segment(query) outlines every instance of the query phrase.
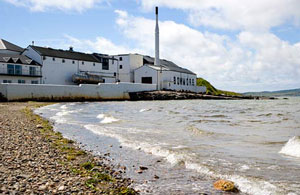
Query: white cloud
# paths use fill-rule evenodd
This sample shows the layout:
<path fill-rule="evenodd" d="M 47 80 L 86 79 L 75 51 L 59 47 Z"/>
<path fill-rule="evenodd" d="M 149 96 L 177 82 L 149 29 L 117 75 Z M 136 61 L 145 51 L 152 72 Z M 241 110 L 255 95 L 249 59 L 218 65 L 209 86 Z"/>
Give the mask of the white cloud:
<path fill-rule="evenodd" d="M 98 37 L 94 40 L 80 39 L 78 39 L 69 35 L 65 35 L 66 40 L 65 41 L 62 46 L 63 48 L 67 48 L 71 45 L 73 47 L 75 51 L 82 51 L 88 53 L 93 53 L 97 52 L 99 53 L 112 55 L 124 53 L 138 53 L 141 51 L 140 50 L 127 47 L 128 46 L 118 45 L 114 44 L 113 42 L 103 37 Z"/>
<path fill-rule="evenodd" d="M 165 21 L 160 23 L 161 56 L 165 58 L 173 61 L 179 65 L 190 69 L 195 72 L 200 76 L 206 78 L 214 83 L 217 87 L 225 89 L 232 89 L 241 91 L 250 90 L 257 90 L 285 88 L 291 88 L 300 86 L 300 43 L 296 44 L 291 44 L 281 40 L 273 34 L 266 32 L 257 32 L 243 31 L 234 38 L 207 32 L 203 33 L 185 25 L 176 23 L 172 21 Z M 116 22 L 121 30 L 127 38 L 136 42 L 138 47 L 147 54 L 154 55 L 154 31 L 155 21 L 139 17 L 130 16 L 125 11 L 117 11 L 118 16 Z"/>
<path fill-rule="evenodd" d="M 242 0 L 244 1 L 238 0 L 190 0 L 186 1 L 178 0 L 139 0 L 145 9 L 149 10 L 155 6 L 161 6 L 184 10 L 189 13 L 189 20 L 193 25 L 198 26 L 200 25 L 223 29 L 238 29 L 255 31 L 259 30 L 260 31 L 268 30 L 269 28 L 283 24 L 283 23 L 292 21 L 296 24 L 299 24 L 300 18 L 300 0 Z"/>
<path fill-rule="evenodd" d="M 73 11 L 81 12 L 87 9 L 89 9 L 100 3 L 109 1 L 110 0 L 103 1 L 105 0 L 4 0 L 6 1 L 17 6 L 21 6 L 29 8 L 32 11 L 45 11 L 51 9 L 56 9 L 64 11 Z"/>

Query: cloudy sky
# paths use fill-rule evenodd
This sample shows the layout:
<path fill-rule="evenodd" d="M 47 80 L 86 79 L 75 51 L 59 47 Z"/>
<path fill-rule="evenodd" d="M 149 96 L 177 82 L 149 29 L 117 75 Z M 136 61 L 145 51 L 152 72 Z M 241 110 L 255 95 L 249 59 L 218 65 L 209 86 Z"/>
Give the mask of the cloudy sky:
<path fill-rule="evenodd" d="M 34 39 L 35 45 L 66 49 L 71 45 L 77 51 L 113 54 L 128 53 L 139 53 L 154 56 L 154 6 L 160 6 L 160 23 L 161 57 L 172 61 L 197 73 L 199 77 L 203 77 L 220 89 L 239 91 L 240 92 L 300 88 L 300 0 L 294 0 L 157 0 L 6 0 L 0 0 L 0 37 L 23 47 L 28 46 Z"/>

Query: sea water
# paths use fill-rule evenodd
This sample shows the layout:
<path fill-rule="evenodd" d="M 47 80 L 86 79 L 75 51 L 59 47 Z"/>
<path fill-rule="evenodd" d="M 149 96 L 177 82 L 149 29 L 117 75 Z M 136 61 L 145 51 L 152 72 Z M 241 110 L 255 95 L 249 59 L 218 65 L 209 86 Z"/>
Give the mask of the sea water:
<path fill-rule="evenodd" d="M 235 182 L 242 194 L 300 194 L 300 98 L 290 98 L 275 100 L 243 100 L 239 101 L 207 100 L 157 101 L 117 102 L 71 103 L 60 103 L 41 108 L 35 111 L 44 117 L 54 122 L 55 130 L 60 131 L 63 135 L 80 143 L 82 147 L 100 155 L 108 154 L 113 163 L 127 166 L 125 176 L 134 179 L 133 187 L 143 194 L 192 194 L 203 193 L 212 194 L 221 193 L 213 189 L 213 182 L 219 179 L 227 179 Z M 137 174 L 139 166 L 145 166 L 149 169 Z"/>

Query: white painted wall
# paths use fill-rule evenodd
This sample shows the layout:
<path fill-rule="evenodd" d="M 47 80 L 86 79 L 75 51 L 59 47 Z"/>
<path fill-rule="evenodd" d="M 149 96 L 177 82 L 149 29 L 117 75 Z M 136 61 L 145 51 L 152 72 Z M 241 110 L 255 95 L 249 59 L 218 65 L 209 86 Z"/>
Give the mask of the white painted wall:
<path fill-rule="evenodd" d="M 69 59 L 66 59 L 48 56 L 43 57 L 37 52 L 29 46 L 24 52 L 23 54 L 36 61 L 42 64 L 42 84 L 46 84 L 69 85 L 76 85 L 72 80 L 72 76 L 77 73 L 81 72 L 89 72 L 100 75 L 104 77 L 106 83 L 115 83 L 116 81 L 115 75 L 117 74 L 117 62 L 112 63 L 112 60 L 109 60 L 109 70 L 103 70 L 102 63 L 85 61 Z M 122 79 L 125 81 L 127 79 Z"/>
<path fill-rule="evenodd" d="M 167 71 L 163 70 L 162 73 L 163 89 L 180 91 L 184 91 L 203 92 L 203 94 L 206 90 L 206 88 L 196 86 L 196 75 L 171 71 Z M 142 81 L 142 77 L 152 77 L 152 80 L 153 84 L 157 84 L 157 79 L 159 71 L 153 69 L 148 66 L 143 66 L 135 70 L 135 79 L 136 83 L 141 83 Z M 174 76 L 176 79 L 176 83 L 174 83 Z M 182 82 L 180 84 L 180 80 L 181 78 Z M 179 82 L 178 84 L 178 80 L 179 78 Z"/>
<path fill-rule="evenodd" d="M 157 71 L 153 69 L 148 67 L 149 66 L 143 66 L 135 70 L 134 77 L 135 75 L 135 83 L 142 83 L 142 77 L 152 77 L 152 83 L 156 85 L 157 83 L 158 73 Z"/>
<path fill-rule="evenodd" d="M 54 58 L 55 60 L 54 59 L 53 61 L 53 57 L 46 57 L 43 59 L 42 66 L 42 75 L 43 73 L 42 82 L 44 84 L 52 84 L 69 85 L 73 85 L 76 83 L 73 83 L 72 78 L 73 75 L 78 72 L 79 61 L 75 61 L 73 65 L 73 60 L 68 59 L 64 59 L 65 61 L 63 64 L 62 59 L 63 58 Z"/>
<path fill-rule="evenodd" d="M 134 70 L 142 66 L 143 64 L 143 56 L 138 54 L 127 54 L 123 55 L 116 55 L 113 57 L 119 60 L 119 68 L 118 66 L 119 78 L 120 82 L 134 82 L 135 77 L 134 76 Z M 122 69 L 120 69 L 120 65 L 122 65 Z M 121 60 L 122 57 L 122 62 Z"/>
<path fill-rule="evenodd" d="M 0 93 L 6 97 L 9 101 L 16 100 L 36 99 L 39 100 L 49 100 L 80 99 L 85 98 L 86 100 L 91 99 L 99 99 L 97 100 L 106 99 L 120 99 L 124 100 L 129 99 L 129 92 L 152 91 L 156 89 L 155 85 L 140 84 L 128 83 L 118 83 L 114 84 L 104 83 L 103 84 L 93 85 L 81 85 L 77 86 L 63 85 L 30 85 L 8 84 L 0 84 Z"/>

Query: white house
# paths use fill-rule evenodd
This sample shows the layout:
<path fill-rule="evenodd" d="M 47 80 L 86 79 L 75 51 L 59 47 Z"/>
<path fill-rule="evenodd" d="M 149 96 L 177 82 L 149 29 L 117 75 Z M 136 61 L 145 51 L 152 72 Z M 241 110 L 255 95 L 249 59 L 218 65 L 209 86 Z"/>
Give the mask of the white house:
<path fill-rule="evenodd" d="M 144 83 L 155 84 L 157 85 L 162 84 L 161 89 L 167 90 L 186 91 L 200 92 L 202 90 L 196 86 L 197 75 L 187 69 L 182 68 L 170 61 L 164 60 L 160 60 L 160 66 L 154 65 L 154 58 L 148 56 L 144 56 L 143 59 L 144 65 L 134 71 L 135 79 L 135 83 Z M 161 77 L 161 83 L 158 81 Z"/>
<path fill-rule="evenodd" d="M 79 83 L 85 79 L 85 76 L 89 77 L 98 78 L 100 79 L 99 82 L 112 83 L 116 83 L 117 65 L 109 56 L 100 54 L 89 54 L 78 52 L 73 51 L 73 47 L 69 50 L 65 50 L 42 47 L 34 46 L 31 45 L 26 48 L 23 54 L 33 59 L 42 65 L 42 83 L 45 84 L 72 85 L 76 84 L 77 82 L 72 79 L 76 76 L 78 83 Z"/>
<path fill-rule="evenodd" d="M 10 54 L 0 53 L 0 83 L 10 83 L 31 84 L 39 84 L 42 76 L 41 75 L 41 65 L 25 56 L 16 54 Z"/>
<path fill-rule="evenodd" d="M 0 40 L 0 83 L 9 83 L 32 84 L 39 84 L 42 76 L 41 75 L 41 64 L 23 55 L 21 55 L 21 53 L 24 49 L 5 40 L 1 39 Z"/>

